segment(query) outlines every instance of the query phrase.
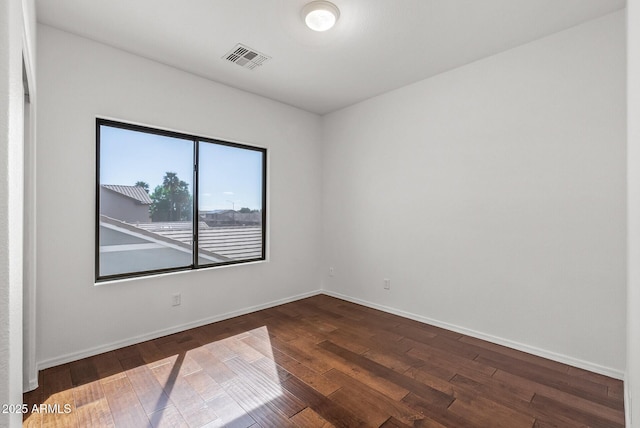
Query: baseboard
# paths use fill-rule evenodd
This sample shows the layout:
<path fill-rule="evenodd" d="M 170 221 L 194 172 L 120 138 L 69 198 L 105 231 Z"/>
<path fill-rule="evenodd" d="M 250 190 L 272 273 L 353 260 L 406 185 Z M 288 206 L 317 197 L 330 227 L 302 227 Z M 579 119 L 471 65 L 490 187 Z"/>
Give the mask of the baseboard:
<path fill-rule="evenodd" d="M 320 294 L 322 294 L 321 290 L 312 291 L 262 304 L 241 309 L 183 324 L 118 341 L 77 352 L 67 354 L 54 358 L 42 361 L 37 363 L 37 367 L 38 371 L 42 370 L 96 355 L 157 338 L 216 322 L 258 311 Z M 37 378 L 35 382 L 37 388 Z"/>
<path fill-rule="evenodd" d="M 26 389 L 22 392 L 24 393 L 29 392 L 34 390 L 39 387 L 38 383 L 37 372 L 36 370 L 36 378 L 34 379 L 29 379 L 27 385 L 23 385 L 23 387 Z"/>
<path fill-rule="evenodd" d="M 345 295 L 332 291 L 324 289 L 321 293 L 382 311 L 453 331 L 514 349 L 555 361 L 572 366 L 621 380 L 624 380 L 624 372 L 614 369 L 593 363 L 524 344 L 455 325 L 433 319 L 401 310 Z"/>

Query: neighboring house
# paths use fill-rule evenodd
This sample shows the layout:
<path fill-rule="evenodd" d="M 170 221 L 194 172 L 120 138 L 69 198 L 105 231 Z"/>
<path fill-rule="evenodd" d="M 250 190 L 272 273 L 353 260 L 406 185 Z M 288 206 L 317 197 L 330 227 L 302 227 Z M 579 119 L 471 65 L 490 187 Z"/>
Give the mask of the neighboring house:
<path fill-rule="evenodd" d="M 218 226 L 245 225 L 261 225 L 262 219 L 262 215 L 260 211 L 256 211 L 245 213 L 232 210 L 214 210 L 210 211 L 201 211 L 199 214 L 201 219 L 205 221 L 208 225 L 213 227 Z"/>
<path fill-rule="evenodd" d="M 102 185 L 100 188 L 100 214 L 118 220 L 129 223 L 150 222 L 151 220 L 149 210 L 152 201 L 149 195 L 144 188 L 136 186 L 118 185 Z"/>
<path fill-rule="evenodd" d="M 199 211 L 200 219 L 204 220 L 209 226 L 230 225 L 234 223 L 234 218 L 235 210 L 222 210 L 218 210 L 206 211 Z"/>
<path fill-rule="evenodd" d="M 261 225 L 262 221 L 262 215 L 261 211 L 254 211 L 250 212 L 242 213 L 244 212 L 236 212 L 235 217 L 236 224 L 249 225 Z"/>

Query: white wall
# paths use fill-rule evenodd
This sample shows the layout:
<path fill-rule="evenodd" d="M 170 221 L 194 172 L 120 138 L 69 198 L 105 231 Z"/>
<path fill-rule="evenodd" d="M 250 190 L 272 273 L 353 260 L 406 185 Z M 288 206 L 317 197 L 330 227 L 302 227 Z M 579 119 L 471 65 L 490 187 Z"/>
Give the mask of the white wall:
<path fill-rule="evenodd" d="M 323 221 L 324 287 L 331 292 L 384 307 L 621 378 L 625 365 L 625 60 L 624 12 L 619 12 L 369 100 L 326 116 L 323 123 Z M 383 278 L 391 278 L 391 291 L 383 290 Z M 335 277 L 328 276 L 328 266 L 335 266 Z"/>
<path fill-rule="evenodd" d="M 38 26 L 38 77 L 39 87 L 38 122 L 39 148 L 37 156 L 38 228 L 38 362 L 44 367 L 126 343 L 250 307 L 319 290 L 318 275 L 321 174 L 318 138 L 320 121 L 318 116 L 269 100 L 202 79 L 178 70 L 45 26 Z M 268 196 L 269 262 L 146 278 L 94 286 L 95 116 L 113 118 L 205 136 L 215 137 L 267 147 L 269 167 Z M 171 307 L 171 294 L 182 292 L 182 306 Z M 237 73 L 260 71 L 249 71 L 238 67 Z"/>
<path fill-rule="evenodd" d="M 26 45 L 33 47 L 33 34 L 28 24 L 33 21 L 33 3 L 19 0 L 11 0 L 0 3 L 0 240 L 1 244 L 0 249 L 0 403 L 22 403 L 22 313 L 23 211 L 24 146 L 23 137 L 24 122 L 23 117 L 23 53 L 27 64 L 32 64 L 31 51 Z M 21 414 L 0 414 L 0 426 L 21 426 Z"/>
<path fill-rule="evenodd" d="M 625 380 L 626 394 L 627 427 L 640 426 L 640 268 L 640 0 L 627 0 L 627 7 L 627 92 L 627 109 L 628 151 L 627 155 L 628 187 L 628 251 L 627 344 L 627 371 Z M 631 417 L 635 422 L 632 426 Z"/>

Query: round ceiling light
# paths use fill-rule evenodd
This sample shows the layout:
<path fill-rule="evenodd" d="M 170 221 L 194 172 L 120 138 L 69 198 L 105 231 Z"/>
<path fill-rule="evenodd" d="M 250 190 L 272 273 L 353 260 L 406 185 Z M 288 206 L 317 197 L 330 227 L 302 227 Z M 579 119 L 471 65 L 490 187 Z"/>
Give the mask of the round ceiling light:
<path fill-rule="evenodd" d="M 340 15 L 339 10 L 334 4 L 328 1 L 314 1 L 304 6 L 302 10 L 302 16 L 307 26 L 311 29 L 319 32 L 328 30 L 334 26 Z"/>

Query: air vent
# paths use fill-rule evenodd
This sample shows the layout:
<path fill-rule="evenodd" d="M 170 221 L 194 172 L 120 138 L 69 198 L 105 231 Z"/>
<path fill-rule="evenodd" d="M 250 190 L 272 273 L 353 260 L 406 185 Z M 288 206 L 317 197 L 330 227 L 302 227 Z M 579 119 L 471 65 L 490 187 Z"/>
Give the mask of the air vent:
<path fill-rule="evenodd" d="M 224 55 L 222 58 L 248 69 L 254 69 L 262 65 L 263 63 L 272 58 L 242 44 L 237 44 L 234 48 Z"/>

